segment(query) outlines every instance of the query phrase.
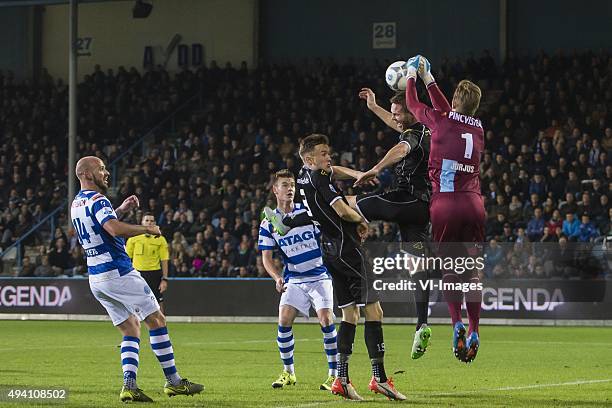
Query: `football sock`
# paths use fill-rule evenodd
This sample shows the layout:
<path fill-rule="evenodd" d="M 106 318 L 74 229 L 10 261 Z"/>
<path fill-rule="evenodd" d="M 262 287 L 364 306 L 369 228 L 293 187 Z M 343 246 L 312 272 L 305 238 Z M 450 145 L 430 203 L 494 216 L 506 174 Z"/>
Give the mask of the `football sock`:
<path fill-rule="evenodd" d="M 294 373 L 294 361 L 293 357 L 294 349 L 294 340 L 291 326 L 278 326 L 277 342 L 280 354 L 281 359 L 284 365 L 284 370 L 290 373 Z"/>
<path fill-rule="evenodd" d="M 377 381 L 386 383 L 387 379 L 384 367 L 384 343 L 382 326 L 382 322 L 378 321 L 366 321 L 364 326 L 365 328 L 364 332 L 365 340 L 372 366 L 372 372 Z"/>
<path fill-rule="evenodd" d="M 414 275 L 414 281 L 416 284 L 416 288 L 414 293 L 415 307 L 416 305 L 417 321 L 416 330 L 420 329 L 422 325 L 428 323 L 429 301 L 429 294 L 430 292 L 429 287 L 427 284 L 427 272 L 420 272 L 415 274 Z M 423 289 L 423 285 L 425 285 L 425 289 Z"/>
<path fill-rule="evenodd" d="M 469 322 L 469 333 L 475 332 L 479 334 L 479 321 L 481 309 L 482 292 L 478 290 L 467 292 L 466 297 L 466 305 Z M 479 277 L 474 277 L 469 281 L 472 283 L 479 283 Z"/>
<path fill-rule="evenodd" d="M 124 336 L 121 345 L 121 357 L 123 374 L 124 386 L 129 389 L 136 389 L 137 387 L 136 379 L 139 362 L 139 346 L 140 340 L 138 337 L 128 336 Z"/>
<path fill-rule="evenodd" d="M 350 323 L 345 321 L 341 321 L 340 328 L 338 331 L 338 377 L 339 377 L 348 382 L 349 378 L 349 360 L 352 353 L 352 349 L 355 337 L 356 325 Z"/>
<path fill-rule="evenodd" d="M 461 312 L 461 308 L 463 295 L 461 291 L 448 290 L 444 290 L 444 297 L 447 303 L 448 308 L 452 323 L 453 327 L 458 321 L 462 321 Z M 460 279 L 457 274 L 452 273 L 448 273 L 443 276 L 443 283 L 454 282 L 459 283 Z"/>
<path fill-rule="evenodd" d="M 475 332 L 479 334 L 479 321 L 481 306 L 481 302 L 467 302 L 466 304 L 467 312 L 469 320 L 469 333 Z"/>
<path fill-rule="evenodd" d="M 462 321 L 461 312 L 461 302 L 447 302 L 447 304 L 451 320 L 453 328 L 456 322 L 461 321 Z"/>
<path fill-rule="evenodd" d="M 338 355 L 337 338 L 337 334 L 334 323 L 330 325 L 325 327 L 320 327 L 323 333 L 324 343 L 324 348 L 326 353 L 328 364 L 328 375 L 337 376 L 337 364 Z"/>
<path fill-rule="evenodd" d="M 173 385 L 179 385 L 181 378 L 178 374 L 175 364 L 173 350 L 166 326 L 160 328 L 154 329 L 149 331 L 151 346 L 163 370 L 165 376 L 168 382 Z"/>

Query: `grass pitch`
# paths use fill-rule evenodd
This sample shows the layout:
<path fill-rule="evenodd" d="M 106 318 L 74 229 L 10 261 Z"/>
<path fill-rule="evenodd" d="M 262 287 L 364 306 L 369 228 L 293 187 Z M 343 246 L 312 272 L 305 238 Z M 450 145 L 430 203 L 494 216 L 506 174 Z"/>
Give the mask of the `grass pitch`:
<path fill-rule="evenodd" d="M 476 361 L 468 366 L 455 360 L 450 350 L 451 326 L 433 326 L 432 346 L 422 359 L 414 361 L 409 358 L 414 326 L 385 325 L 386 372 L 394 377 L 397 388 L 409 397 L 405 404 L 460 407 L 525 406 L 534 407 L 545 406 L 612 407 L 612 328 L 520 327 L 483 326 L 481 330 L 481 347 Z M 162 391 L 164 381 L 161 370 L 148 344 L 148 336 L 142 336 L 138 383 L 156 402 L 145 406 L 201 407 L 293 407 L 298 408 L 344 406 L 352 404 L 317 388 L 328 374 L 319 326 L 310 324 L 294 325 L 296 371 L 298 384 L 287 389 L 272 389 L 271 385 L 282 369 L 276 345 L 276 324 L 192 324 L 170 323 L 169 328 L 180 375 L 207 386 L 199 396 L 167 398 Z M 17 321 L 0 321 L 0 386 L 40 388 L 55 386 L 69 388 L 68 402 L 46 406 L 92 407 L 123 406 L 118 397 L 122 379 L 118 345 L 122 338 L 109 322 Z M 358 329 L 350 370 L 352 381 L 368 407 L 387 407 L 395 403 L 367 391 L 370 369 L 361 325 Z M 40 402 L 10 403 L 0 401 L 0 406 L 42 406 Z"/>

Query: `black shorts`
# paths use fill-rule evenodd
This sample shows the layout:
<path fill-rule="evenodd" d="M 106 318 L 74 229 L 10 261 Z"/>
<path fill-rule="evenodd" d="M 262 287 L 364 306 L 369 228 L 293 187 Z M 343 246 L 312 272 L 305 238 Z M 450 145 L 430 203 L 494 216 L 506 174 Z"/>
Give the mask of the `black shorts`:
<path fill-rule="evenodd" d="M 160 291 L 159 288 L 163 275 L 161 270 L 155 270 L 151 271 L 140 271 L 141 276 L 143 277 L 152 291 L 158 302 L 163 302 L 163 295 Z"/>
<path fill-rule="evenodd" d="M 398 223 L 402 240 L 403 242 L 425 242 L 429 241 L 429 197 L 427 193 L 413 193 L 407 190 L 399 189 L 395 189 L 379 193 L 373 193 L 363 194 L 356 196 L 356 204 L 358 209 L 361 214 L 368 222 L 373 221 L 384 221 Z"/>
<path fill-rule="evenodd" d="M 334 287 L 334 291 L 339 307 L 342 308 L 355 304 L 359 306 L 377 302 L 380 300 L 378 292 L 373 287 L 373 283 L 375 279 L 372 268 L 368 267 L 366 256 L 362 247 L 357 243 L 351 240 L 347 241 L 333 240 L 322 238 L 322 244 L 323 260 L 331 275 Z"/>

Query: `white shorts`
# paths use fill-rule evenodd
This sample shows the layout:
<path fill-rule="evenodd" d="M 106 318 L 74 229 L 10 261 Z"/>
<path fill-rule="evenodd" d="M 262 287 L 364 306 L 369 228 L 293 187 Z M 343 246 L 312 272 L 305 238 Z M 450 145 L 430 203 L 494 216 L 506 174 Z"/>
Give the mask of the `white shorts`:
<path fill-rule="evenodd" d="M 136 315 L 141 321 L 151 314 L 159 310 L 159 305 L 154 295 L 147 284 L 138 271 L 134 270 L 127 274 L 116 278 L 97 282 L 90 280 L 90 287 L 94 296 L 102 305 L 106 310 L 115 326 L 120 324 L 127 320 L 130 315 Z"/>
<path fill-rule="evenodd" d="M 326 308 L 333 311 L 333 287 L 331 279 L 318 280 L 318 281 L 302 283 L 294 283 L 288 282 L 286 285 L 286 291 L 282 293 L 280 301 L 279 307 L 286 305 L 292 306 L 296 309 L 303 315 L 308 317 L 311 305 L 315 311 Z"/>

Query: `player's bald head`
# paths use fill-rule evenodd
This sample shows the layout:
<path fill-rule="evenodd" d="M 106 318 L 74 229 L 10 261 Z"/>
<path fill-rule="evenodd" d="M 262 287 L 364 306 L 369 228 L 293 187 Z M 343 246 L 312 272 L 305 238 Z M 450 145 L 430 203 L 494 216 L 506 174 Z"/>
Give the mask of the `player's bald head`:
<path fill-rule="evenodd" d="M 77 162 L 75 170 L 77 176 L 81 184 L 81 188 L 95 190 L 105 194 L 109 186 L 108 181 L 109 173 L 102 160 L 94 156 L 87 156 L 82 158 Z"/>
<path fill-rule="evenodd" d="M 75 170 L 77 176 L 81 181 L 87 173 L 91 173 L 95 168 L 99 167 L 103 164 L 102 160 L 94 156 L 87 156 L 78 160 Z"/>

